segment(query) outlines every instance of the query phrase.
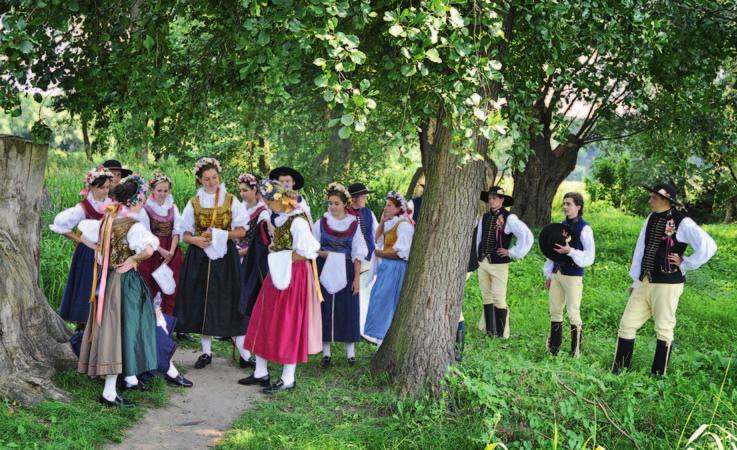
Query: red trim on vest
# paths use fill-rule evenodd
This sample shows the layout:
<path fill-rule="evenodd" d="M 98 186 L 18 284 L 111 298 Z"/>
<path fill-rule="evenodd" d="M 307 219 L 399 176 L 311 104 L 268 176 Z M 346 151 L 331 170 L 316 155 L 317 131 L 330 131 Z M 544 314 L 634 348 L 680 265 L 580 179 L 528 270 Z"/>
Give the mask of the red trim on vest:
<path fill-rule="evenodd" d="M 345 237 L 352 236 L 355 232 L 358 225 L 358 220 L 353 221 L 347 230 L 341 232 L 331 229 L 328 224 L 326 216 L 321 219 L 322 225 L 328 234 L 337 237 Z"/>
<path fill-rule="evenodd" d="M 83 199 L 79 204 L 83 209 L 85 213 L 86 219 L 101 220 L 103 216 L 103 213 L 97 212 L 88 199 Z"/>

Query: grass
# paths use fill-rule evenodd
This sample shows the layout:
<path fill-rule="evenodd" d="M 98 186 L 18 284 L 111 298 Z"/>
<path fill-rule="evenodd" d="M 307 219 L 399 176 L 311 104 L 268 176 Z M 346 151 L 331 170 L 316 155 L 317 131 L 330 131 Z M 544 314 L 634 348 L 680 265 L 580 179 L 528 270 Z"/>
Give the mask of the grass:
<path fill-rule="evenodd" d="M 650 321 L 638 333 L 632 371 L 617 377 L 609 374 L 619 319 L 626 303 L 630 281 L 627 274 L 632 251 L 642 220 L 602 206 L 588 209 L 587 218 L 592 224 L 597 238 L 597 262 L 586 274 L 582 314 L 584 321 L 583 356 L 575 361 L 566 356 L 550 357 L 544 349 L 549 326 L 547 292 L 542 289 L 542 256 L 537 247 L 523 260 L 510 266 L 511 340 L 491 340 L 476 329 L 482 305 L 475 275 L 469 280 L 462 305 L 468 326 L 463 363 L 450 368 L 444 381 L 446 388 L 439 398 L 398 399 L 385 376 L 370 376 L 368 367 L 373 347 L 364 342 L 358 346 L 359 362 L 353 369 L 338 357 L 337 366 L 324 371 L 318 366 L 319 355 L 298 368 L 298 390 L 260 403 L 244 413 L 221 444 L 224 449 L 300 448 L 305 449 L 484 448 L 489 444 L 503 442 L 510 448 L 634 448 L 632 441 L 615 428 L 596 404 L 601 404 L 613 421 L 644 449 L 676 448 L 680 440 L 681 448 L 701 424 L 713 424 L 710 429 L 726 438 L 737 429 L 737 378 L 734 374 L 735 339 L 737 335 L 737 307 L 735 303 L 737 259 L 737 226 L 712 225 L 705 228 L 718 241 L 719 251 L 709 264 L 688 275 L 685 292 L 681 298 L 672 357 L 667 378 L 658 379 L 648 376 L 656 339 Z M 701 449 L 708 438 L 705 432 L 693 445 Z"/>

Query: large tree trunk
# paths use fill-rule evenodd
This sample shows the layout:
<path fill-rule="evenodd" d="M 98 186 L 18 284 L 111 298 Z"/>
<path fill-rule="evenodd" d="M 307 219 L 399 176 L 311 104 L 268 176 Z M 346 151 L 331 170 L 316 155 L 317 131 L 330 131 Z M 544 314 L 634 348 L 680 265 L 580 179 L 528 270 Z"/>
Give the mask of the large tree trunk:
<path fill-rule="evenodd" d="M 726 224 L 734 222 L 737 217 L 737 197 L 733 197 L 726 200 L 725 205 L 725 212 L 724 223 Z"/>
<path fill-rule="evenodd" d="M 478 161 L 462 164 L 459 157 L 450 153 L 451 138 L 444 112 L 441 108 L 434 130 L 422 207 L 414 236 L 409 262 L 397 310 L 387 336 L 371 364 L 373 373 L 388 372 L 402 393 L 411 394 L 427 388 L 436 393 L 446 369 L 453 360 L 453 340 L 461 309 L 460 299 L 465 285 L 465 277 L 471 244 L 471 234 L 484 174 L 483 163 Z"/>
<path fill-rule="evenodd" d="M 531 153 L 522 173 L 515 171 L 513 175 L 515 204 L 513 210 L 523 222 L 532 227 L 541 227 L 550 223 L 552 202 L 559 186 L 571 172 L 575 169 L 578 151 L 582 145 L 577 142 L 569 142 L 560 144 L 554 151 L 551 147 L 549 138 L 544 135 L 536 135 L 531 142 Z"/>
<path fill-rule="evenodd" d="M 68 343 L 70 334 L 61 318 L 52 310 L 38 284 L 38 268 L 40 229 L 39 218 L 46 160 L 48 150 L 46 145 L 35 145 L 29 141 L 7 136 L 0 136 L 0 203 L 0 326 L 0 397 L 10 398 L 25 404 L 33 404 L 45 399 L 66 400 L 66 394 L 52 384 L 51 379 L 55 371 L 75 367 L 75 358 Z"/>
<path fill-rule="evenodd" d="M 92 161 L 92 149 L 89 136 L 88 125 L 88 120 L 83 117 L 82 120 L 82 124 L 83 144 L 85 153 L 88 161 Z"/>

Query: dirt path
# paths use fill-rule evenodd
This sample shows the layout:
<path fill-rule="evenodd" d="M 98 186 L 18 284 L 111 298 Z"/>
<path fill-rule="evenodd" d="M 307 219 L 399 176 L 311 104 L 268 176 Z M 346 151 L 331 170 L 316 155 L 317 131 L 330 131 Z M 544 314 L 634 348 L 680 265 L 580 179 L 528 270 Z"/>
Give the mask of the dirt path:
<path fill-rule="evenodd" d="M 191 350 L 179 349 L 174 355 L 174 364 L 187 370 L 186 377 L 194 383 L 193 389 L 178 389 L 170 395 L 170 403 L 167 407 L 148 410 L 144 418 L 132 427 L 126 430 L 124 440 L 119 444 L 108 446 L 109 449 L 199 449 L 211 447 L 230 429 L 236 418 L 256 400 L 264 397 L 258 387 L 249 387 L 238 385 L 237 380 L 245 376 L 246 370 L 238 368 L 235 362 L 214 356 L 212 364 L 201 370 L 194 369 L 193 365 L 200 353 Z"/>

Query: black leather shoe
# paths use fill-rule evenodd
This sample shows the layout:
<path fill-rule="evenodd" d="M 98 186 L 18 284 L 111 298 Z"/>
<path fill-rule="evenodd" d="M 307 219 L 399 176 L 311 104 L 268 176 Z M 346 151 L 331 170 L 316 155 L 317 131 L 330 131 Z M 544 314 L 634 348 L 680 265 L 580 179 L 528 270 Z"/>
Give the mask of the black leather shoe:
<path fill-rule="evenodd" d="M 356 358 L 354 357 L 348 357 L 347 360 L 349 365 L 352 366 L 356 364 Z"/>
<path fill-rule="evenodd" d="M 246 360 L 241 357 L 239 362 L 240 368 L 254 368 L 255 370 L 256 364 L 256 360 L 254 356 L 252 356 L 247 360 Z"/>
<path fill-rule="evenodd" d="M 193 386 L 193 383 L 189 380 L 185 378 L 180 374 L 177 375 L 177 377 L 171 377 L 164 373 L 164 379 L 170 384 L 182 387 L 188 388 Z"/>
<path fill-rule="evenodd" d="M 212 358 L 212 356 L 207 354 L 202 354 L 198 359 L 195 364 L 194 367 L 197 369 L 201 369 L 205 367 L 207 365 L 211 364 Z"/>
<path fill-rule="evenodd" d="M 321 361 L 320 365 L 322 366 L 320 367 L 326 368 L 330 366 L 331 364 L 331 356 L 324 356 Z"/>
<path fill-rule="evenodd" d="M 238 380 L 238 384 L 245 385 L 254 385 L 258 384 L 263 387 L 267 387 L 270 386 L 270 377 L 268 374 L 261 378 L 257 378 L 252 374 L 247 377 Z"/>
<path fill-rule="evenodd" d="M 116 396 L 115 400 L 111 401 L 107 400 L 101 395 L 99 399 L 100 403 L 106 406 L 115 407 L 120 407 L 131 408 L 135 406 L 135 405 L 132 401 L 124 399 L 120 396 Z"/>
<path fill-rule="evenodd" d="M 263 393 L 268 394 L 273 394 L 280 391 L 291 390 L 296 387 L 296 381 L 289 386 L 285 386 L 285 385 L 282 379 L 279 379 L 276 383 L 262 390 Z"/>
<path fill-rule="evenodd" d="M 142 391 L 150 391 L 151 387 L 148 385 L 139 380 L 138 384 L 134 385 L 131 385 L 124 381 L 123 380 L 122 386 L 123 390 L 129 391 L 133 390 Z"/>

